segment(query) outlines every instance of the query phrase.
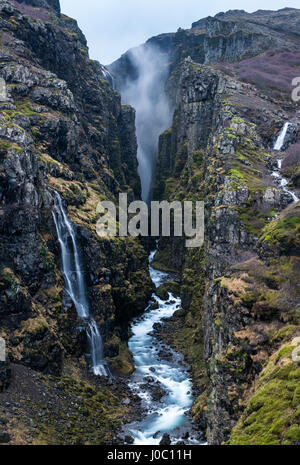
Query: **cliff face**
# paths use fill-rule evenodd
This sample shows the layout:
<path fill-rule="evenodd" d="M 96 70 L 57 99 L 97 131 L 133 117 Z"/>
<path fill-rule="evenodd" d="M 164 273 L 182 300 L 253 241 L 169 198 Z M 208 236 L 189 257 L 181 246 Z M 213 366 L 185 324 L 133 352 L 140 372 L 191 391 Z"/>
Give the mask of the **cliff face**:
<path fill-rule="evenodd" d="M 175 107 L 173 124 L 160 138 L 154 194 L 156 199 L 182 200 L 204 200 L 206 207 L 205 246 L 203 250 L 185 251 L 183 240 L 162 238 L 154 264 L 159 268 L 180 271 L 183 308 L 169 323 L 168 341 L 183 351 L 193 370 L 194 383 L 199 395 L 193 409 L 193 415 L 203 429 L 206 425 L 210 444 L 294 444 L 299 440 L 297 404 L 299 367 L 290 355 L 299 340 L 299 272 L 298 243 L 299 205 L 294 204 L 292 196 L 278 186 L 271 175 L 278 156 L 272 149 L 277 136 L 285 121 L 293 121 L 283 150 L 298 139 L 299 133 L 296 110 L 284 86 L 270 88 L 266 82 L 272 83 L 270 75 L 256 86 L 249 84 L 252 80 L 249 71 L 241 82 L 231 67 L 203 64 L 226 60 L 242 63 L 248 54 L 261 56 L 267 67 L 269 58 L 278 55 L 277 45 L 283 45 L 285 31 L 292 31 L 299 18 L 299 11 L 284 10 L 275 14 L 259 13 L 251 15 L 233 11 L 193 26 L 194 30 L 205 27 L 203 49 L 207 45 L 205 57 L 192 47 L 187 53 L 198 60 L 189 58 L 178 63 L 172 60 L 166 90 Z M 296 176 L 298 166 L 296 158 L 290 168 L 289 177 Z M 179 31 L 183 38 L 175 50 L 186 47 L 185 36 L 189 31 Z M 247 41 L 245 30 L 249 28 L 257 39 Z M 269 29 L 269 40 L 260 42 L 260 37 Z M 266 55 L 259 55 L 264 48 L 275 48 Z M 290 64 L 288 50 L 285 56 L 282 63 Z"/>
<path fill-rule="evenodd" d="M 136 239 L 112 240 L 101 239 L 96 235 L 97 205 L 100 200 L 117 198 L 118 192 L 128 192 L 129 199 L 140 198 L 140 188 L 136 159 L 135 114 L 132 108 L 121 105 L 119 94 L 113 90 L 105 78 L 100 64 L 89 59 L 85 38 L 74 20 L 59 14 L 59 2 L 27 1 L 21 4 L 14 1 L 0 1 L 0 8 L 0 196 L 0 290 L 1 337 L 5 337 L 8 355 L 13 365 L 13 379 L 18 379 L 17 364 L 47 374 L 58 376 L 65 374 L 74 363 L 83 374 L 88 368 L 84 355 L 89 351 L 86 337 L 73 305 L 64 289 L 64 281 L 61 273 L 60 249 L 52 216 L 52 196 L 54 189 L 60 193 L 75 228 L 82 257 L 91 310 L 103 335 L 106 356 L 111 358 L 112 367 L 127 374 L 132 368 L 125 344 L 129 318 L 142 311 L 152 292 L 152 284 L 148 275 L 147 254 Z M 9 369 L 1 368 L 1 386 L 8 385 Z M 118 407 L 110 391 L 106 394 L 109 405 Z M 119 395 L 118 403 L 126 393 Z M 11 389 L 16 389 L 13 381 Z"/>
<path fill-rule="evenodd" d="M 158 53 L 168 56 L 171 72 L 177 67 L 181 60 L 190 56 L 195 62 L 204 64 L 226 62 L 232 63 L 256 56 L 269 50 L 293 49 L 297 53 L 297 44 L 299 40 L 299 10 L 286 8 L 277 12 L 259 12 L 251 14 L 246 13 L 241 10 L 237 10 L 202 19 L 194 23 L 191 28 L 186 30 L 179 28 L 177 32 L 164 34 L 150 38 L 142 47 L 154 47 Z M 137 76 L 137 70 L 130 50 L 109 66 L 111 70 L 115 75 L 117 84 L 120 89 L 127 80 L 135 80 Z"/>
<path fill-rule="evenodd" d="M 58 14 L 60 14 L 60 5 L 59 0 L 23 0 L 19 2 L 15 2 L 20 4 L 22 9 L 22 5 L 27 5 L 39 8 L 52 9 Z"/>

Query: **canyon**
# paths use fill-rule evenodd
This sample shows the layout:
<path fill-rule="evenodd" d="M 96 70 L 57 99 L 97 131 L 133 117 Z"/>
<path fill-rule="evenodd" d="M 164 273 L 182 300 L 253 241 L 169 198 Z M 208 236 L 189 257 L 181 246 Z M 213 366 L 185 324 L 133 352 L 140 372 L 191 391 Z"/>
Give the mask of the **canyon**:
<path fill-rule="evenodd" d="M 7 359 L 0 362 L 0 442 L 14 444 L 181 444 L 240 445 L 279 444 L 296 445 L 300 443 L 299 380 L 299 360 L 291 355 L 300 343 L 300 189 L 299 110 L 291 98 L 293 77 L 299 76 L 300 10 L 288 8 L 274 12 L 260 10 L 252 15 L 238 9 L 196 21 L 190 29 L 155 36 L 107 67 L 89 58 L 86 40 L 76 21 L 62 14 L 58 0 L 0 0 L 0 336 L 6 341 Z M 106 200 L 118 203 L 119 193 L 126 193 L 129 200 L 205 201 L 205 240 L 203 248 L 186 249 L 184 237 L 157 237 L 157 241 L 138 237 L 100 238 L 96 232 L 98 202 Z"/>

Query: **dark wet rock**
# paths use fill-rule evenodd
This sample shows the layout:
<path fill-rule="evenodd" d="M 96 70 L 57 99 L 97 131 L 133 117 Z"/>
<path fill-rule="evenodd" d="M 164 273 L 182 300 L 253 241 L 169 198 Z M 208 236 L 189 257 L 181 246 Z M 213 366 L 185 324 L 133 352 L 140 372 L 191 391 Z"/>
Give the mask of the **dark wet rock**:
<path fill-rule="evenodd" d="M 146 383 L 141 385 L 141 388 L 149 393 L 154 401 L 159 402 L 161 401 L 163 397 L 167 394 L 167 392 L 157 380 L 156 383 L 154 379 L 150 377 L 151 378 L 146 378 L 144 379 L 148 381 Z"/>
<path fill-rule="evenodd" d="M 127 435 L 126 437 L 125 435 L 125 443 L 129 444 L 133 444 L 134 442 L 134 438 L 131 436 Z"/>
<path fill-rule="evenodd" d="M 9 433 L 6 431 L 0 431 L 0 444 L 2 444 L 9 443 L 11 439 Z"/>
<path fill-rule="evenodd" d="M 10 363 L 7 361 L 4 362 L 0 361 L 0 392 L 2 392 L 9 387 L 9 386 L 11 379 L 11 372 Z"/>
<path fill-rule="evenodd" d="M 153 326 L 153 330 L 154 332 L 158 331 L 162 328 L 162 324 L 160 323 L 155 323 Z"/>
<path fill-rule="evenodd" d="M 163 349 L 158 352 L 159 359 L 160 358 L 162 360 L 171 361 L 173 359 L 173 355 L 170 351 L 166 349 Z"/>
<path fill-rule="evenodd" d="M 164 446 L 168 446 L 171 445 L 171 439 L 169 434 L 165 433 L 163 436 L 162 440 L 160 441 L 160 445 Z"/>
<path fill-rule="evenodd" d="M 60 0 L 22 0 L 20 3 L 31 6 L 41 8 L 53 8 L 59 15 L 60 13 Z"/>
<path fill-rule="evenodd" d="M 165 301 L 169 299 L 169 294 L 164 284 L 157 288 L 155 292 L 156 294 L 161 300 L 165 300 Z"/>
<path fill-rule="evenodd" d="M 150 310 L 155 310 L 159 308 L 159 304 L 158 302 L 154 302 L 150 305 L 149 310 L 152 311 Z"/>

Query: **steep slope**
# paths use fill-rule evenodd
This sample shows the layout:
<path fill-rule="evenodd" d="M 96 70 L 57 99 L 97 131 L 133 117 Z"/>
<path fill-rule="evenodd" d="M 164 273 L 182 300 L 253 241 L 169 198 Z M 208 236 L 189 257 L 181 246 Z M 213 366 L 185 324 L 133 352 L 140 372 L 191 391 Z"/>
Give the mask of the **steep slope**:
<path fill-rule="evenodd" d="M 140 183 L 137 172 L 134 110 L 128 106 L 122 106 L 119 94 L 114 91 L 106 79 L 100 64 L 89 59 L 86 41 L 75 21 L 61 14 L 58 1 L 28 1 L 20 3 L 6 0 L 0 2 L 0 199 L 0 290 L 1 335 L 6 341 L 8 358 L 12 364 L 12 380 L 8 392 L 11 408 L 18 399 L 30 396 L 37 413 L 43 408 L 35 393 L 40 387 L 17 390 L 19 364 L 28 368 L 27 377 L 33 369 L 46 375 L 69 376 L 74 384 L 83 382 L 82 377 L 90 376 L 85 355 L 89 350 L 84 328 L 69 297 L 65 291 L 60 261 L 60 250 L 52 215 L 54 189 L 61 194 L 70 218 L 74 223 L 82 257 L 90 307 L 103 336 L 106 356 L 111 358 L 111 368 L 128 374 L 132 369 L 129 353 L 126 348 L 127 333 L 129 318 L 143 310 L 152 292 L 152 286 L 147 267 L 147 255 L 137 239 L 113 240 L 101 239 L 96 235 L 97 205 L 100 200 L 117 198 L 119 192 L 128 192 L 129 199 L 140 198 Z M 107 397 L 107 405 L 119 415 L 116 425 L 130 410 L 121 405 L 122 396 L 127 396 L 126 388 L 114 398 L 113 387 L 90 387 Z M 102 442 L 113 434 L 106 425 L 106 410 L 100 409 L 90 436 L 91 441 Z M 73 442 L 72 436 L 57 435 L 55 429 L 55 412 L 48 405 L 49 429 L 45 442 Z M 32 440 L 26 410 L 21 412 L 20 424 L 25 421 L 23 430 L 18 433 L 12 428 L 12 437 L 14 442 Z M 74 408 L 73 419 L 79 442 L 89 442 L 89 433 L 86 437 L 80 411 Z M 8 387 L 10 370 L 1 362 L 1 388 Z M 50 378 L 41 378 L 47 385 L 48 392 L 56 389 Z M 78 386 L 76 393 L 89 397 L 88 388 Z M 69 381 L 60 385 L 65 395 L 69 395 Z M 14 412 L 9 408 L 7 413 L 14 422 Z M 60 422 L 68 412 L 62 409 Z"/>

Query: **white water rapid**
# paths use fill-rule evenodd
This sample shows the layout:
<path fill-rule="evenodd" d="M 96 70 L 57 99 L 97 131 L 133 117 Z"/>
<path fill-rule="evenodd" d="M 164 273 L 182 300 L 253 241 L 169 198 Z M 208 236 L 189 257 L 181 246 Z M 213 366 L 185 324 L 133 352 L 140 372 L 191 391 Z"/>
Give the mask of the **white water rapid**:
<path fill-rule="evenodd" d="M 160 342 L 153 333 L 154 325 L 161 322 L 165 318 L 171 317 L 175 311 L 181 308 L 181 299 L 169 293 L 169 298 L 165 301 L 154 295 L 159 308 L 151 310 L 148 308 L 143 316 L 136 319 L 133 323 L 131 328 L 133 335 L 129 341 L 129 348 L 133 355 L 136 370 L 131 379 L 130 388 L 141 397 L 145 416 L 143 420 L 126 426 L 125 432 L 133 437 L 135 445 L 158 445 L 164 433 L 169 434 L 173 445 L 183 440 L 185 444 L 200 444 L 199 432 L 194 431 L 187 414 L 193 404 L 192 383 L 182 356 Z M 157 287 L 171 279 L 167 273 L 155 270 L 151 266 L 151 262 L 156 252 L 152 252 L 150 256 L 150 276 Z M 152 397 L 153 389 L 160 393 L 158 397 Z"/>
<path fill-rule="evenodd" d="M 285 178 L 281 175 L 282 162 L 283 160 L 278 158 L 277 162 L 277 166 L 272 173 L 272 176 L 275 178 L 276 182 L 282 190 L 292 196 L 294 202 L 298 202 L 299 198 L 295 195 L 296 194 L 288 189 L 289 180 Z M 290 124 L 291 123 L 285 123 L 279 134 L 274 146 L 274 150 L 277 151 L 281 151 L 282 148 L 284 144 L 288 128 Z"/>
<path fill-rule="evenodd" d="M 92 366 L 94 374 L 98 376 L 108 376 L 108 371 L 105 365 L 102 340 L 100 333 L 94 318 L 90 315 L 85 284 L 84 275 L 82 271 L 81 263 L 77 245 L 75 233 L 72 225 L 63 207 L 62 200 L 59 194 L 55 191 L 54 196 L 54 205 L 52 213 L 61 250 L 62 266 L 62 270 L 65 282 L 66 289 L 77 311 L 79 317 L 84 321 L 90 345 Z"/>

